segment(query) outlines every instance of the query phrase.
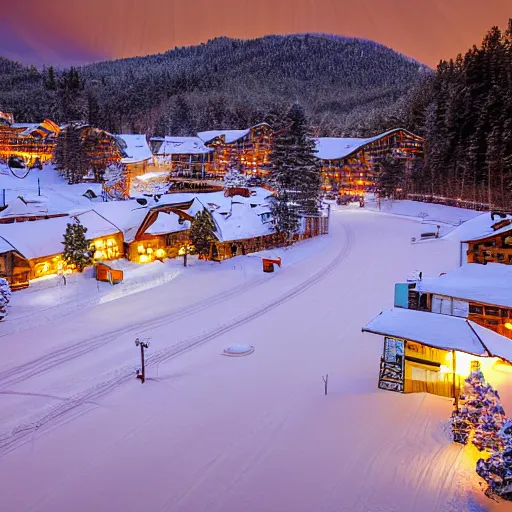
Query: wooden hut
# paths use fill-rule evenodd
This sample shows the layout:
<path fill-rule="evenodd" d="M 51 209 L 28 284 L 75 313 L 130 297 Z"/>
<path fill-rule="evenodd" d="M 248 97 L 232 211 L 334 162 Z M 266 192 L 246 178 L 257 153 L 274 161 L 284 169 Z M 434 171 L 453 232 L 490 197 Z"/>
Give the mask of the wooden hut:
<path fill-rule="evenodd" d="M 356 196 L 362 196 L 365 192 L 374 190 L 374 176 L 379 164 L 379 159 L 386 155 L 391 155 L 409 162 L 416 157 L 423 158 L 423 139 L 404 129 L 397 128 L 370 138 L 316 138 L 316 155 L 321 160 L 323 187 L 326 191 L 332 190 L 337 192 L 341 195 Z"/>
<path fill-rule="evenodd" d="M 28 261 L 13 247 L 7 242 L 4 238 L 0 237 L 0 277 L 4 278 L 8 280 L 13 291 L 28 287 L 29 283 L 29 277 L 31 270 Z"/>
<path fill-rule="evenodd" d="M 445 315 L 395 308 L 382 312 L 364 327 L 362 331 L 384 336 L 384 349 L 381 357 L 378 384 L 379 389 L 389 390 L 406 393 L 425 392 L 445 397 L 458 398 L 464 379 L 470 374 L 474 360 L 490 371 L 497 358 L 508 362 L 512 362 L 512 345 L 508 339 L 467 319 Z"/>
<path fill-rule="evenodd" d="M 467 318 L 476 323 L 507 337 L 512 339 L 512 295 L 510 291 L 510 284 L 512 280 L 512 266 L 491 263 L 487 265 L 465 265 L 436 278 L 425 278 L 418 282 L 397 284 L 395 295 L 395 306 L 411 309 Z M 401 290 L 407 291 L 400 298 Z"/>

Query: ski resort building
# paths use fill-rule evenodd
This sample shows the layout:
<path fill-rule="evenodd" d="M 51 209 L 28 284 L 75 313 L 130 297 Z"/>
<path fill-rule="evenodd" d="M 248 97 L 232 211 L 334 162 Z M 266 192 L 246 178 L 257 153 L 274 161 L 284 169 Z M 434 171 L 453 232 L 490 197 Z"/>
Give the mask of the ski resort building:
<path fill-rule="evenodd" d="M 366 332 L 384 336 L 384 348 L 380 363 L 378 387 L 382 389 L 405 393 L 424 392 L 451 398 L 458 398 L 465 379 L 474 369 L 481 367 L 490 370 L 500 359 L 510 363 L 512 359 L 512 345 L 510 340 L 466 318 L 397 308 L 382 312 L 361 329 Z"/>
<path fill-rule="evenodd" d="M 197 134 L 207 147 L 213 150 L 212 172 L 216 175 L 223 176 L 230 167 L 234 167 L 249 176 L 254 175 L 265 175 L 268 171 L 272 140 L 272 128 L 266 123 L 261 123 L 252 127 L 242 130 L 217 130 L 200 132 Z"/>
<path fill-rule="evenodd" d="M 410 163 L 414 158 L 423 156 L 423 139 L 402 128 L 397 128 L 370 138 L 316 138 L 316 155 L 321 160 L 323 185 L 324 190 L 338 193 L 342 196 L 363 196 L 365 192 L 372 191 L 374 187 L 374 178 L 379 166 L 379 160 L 388 154 Z"/>
<path fill-rule="evenodd" d="M 55 146 L 56 139 L 61 129 L 53 122 L 47 119 L 40 123 L 15 123 L 13 115 L 11 114 L 0 112 L 0 159 L 8 161 L 12 156 L 24 162 L 25 165 L 30 166 L 42 164 L 51 160 Z"/>
<path fill-rule="evenodd" d="M 212 166 L 214 158 L 213 153 L 213 149 L 206 147 L 202 139 L 196 136 L 184 137 L 179 137 L 168 136 L 164 137 L 153 137 L 150 142 L 159 170 L 169 170 L 171 178 L 181 177 L 192 178 L 199 178 L 204 179 L 210 176 Z"/>

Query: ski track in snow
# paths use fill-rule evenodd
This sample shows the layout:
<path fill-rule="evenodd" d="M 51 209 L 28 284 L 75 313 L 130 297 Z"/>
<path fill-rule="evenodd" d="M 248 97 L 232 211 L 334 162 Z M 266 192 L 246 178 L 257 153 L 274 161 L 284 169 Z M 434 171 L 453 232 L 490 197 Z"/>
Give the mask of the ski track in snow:
<path fill-rule="evenodd" d="M 156 366 L 191 350 L 230 331 L 246 324 L 300 295 L 331 274 L 347 256 L 351 249 L 355 238 L 353 229 L 348 225 L 342 224 L 347 240 L 338 254 L 330 263 L 316 272 L 309 278 L 260 308 L 238 317 L 207 332 L 184 340 L 153 354 L 146 359 L 146 367 Z M 64 402 L 50 409 L 36 420 L 27 424 L 20 425 L 9 432 L 0 434 L 0 458 L 26 442 L 32 433 L 72 413 L 80 415 L 83 411 L 76 411 L 81 405 L 93 403 L 134 377 L 135 366 L 131 365 L 114 371 L 109 378 L 74 396 L 69 398 Z M 136 328 L 138 324 L 132 324 L 119 332 L 119 330 L 98 336 L 87 342 L 80 342 L 51 353 L 38 359 L 4 372 L 0 376 L 0 385 L 12 385 L 53 369 L 59 365 L 97 348 Z M 178 319 L 201 311 L 211 304 L 212 299 L 198 302 L 192 313 L 190 307 L 180 309 L 174 315 L 164 315 L 150 322 L 149 326 L 153 328 L 169 324 Z M 269 279 L 261 278 L 249 285 L 244 284 L 217 295 L 217 303 L 241 294 Z"/>

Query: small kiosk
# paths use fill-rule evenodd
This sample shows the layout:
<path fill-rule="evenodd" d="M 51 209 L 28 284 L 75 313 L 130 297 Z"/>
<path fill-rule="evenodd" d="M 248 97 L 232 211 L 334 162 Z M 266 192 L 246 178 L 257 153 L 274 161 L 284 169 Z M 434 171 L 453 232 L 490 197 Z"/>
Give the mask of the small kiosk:
<path fill-rule="evenodd" d="M 364 327 L 362 331 L 384 336 L 384 349 L 381 358 L 378 385 L 380 389 L 390 390 L 404 393 L 424 392 L 457 399 L 466 378 L 477 361 L 481 362 L 486 359 L 491 366 L 495 361 L 488 358 L 498 358 L 510 363 L 512 359 L 512 345 L 510 340 L 465 318 L 433 313 L 397 308 L 382 312 Z"/>

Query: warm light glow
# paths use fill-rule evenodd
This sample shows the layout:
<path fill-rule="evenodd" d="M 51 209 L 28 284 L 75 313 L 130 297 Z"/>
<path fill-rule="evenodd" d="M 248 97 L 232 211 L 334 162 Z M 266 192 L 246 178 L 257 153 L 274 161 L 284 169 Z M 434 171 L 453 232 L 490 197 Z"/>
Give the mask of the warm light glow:
<path fill-rule="evenodd" d="M 156 250 L 155 255 L 158 258 L 164 258 L 166 254 L 164 249 L 160 249 L 162 248 Z"/>
<path fill-rule="evenodd" d="M 151 255 L 153 253 L 153 249 L 151 248 L 147 248 L 146 252 L 147 252 L 148 255 Z"/>
<path fill-rule="evenodd" d="M 137 248 L 139 254 L 143 254 L 145 251 L 145 249 L 143 245 L 139 245 Z"/>
<path fill-rule="evenodd" d="M 505 328 L 509 330 L 512 330 L 512 323 L 508 322 L 507 321 L 504 325 Z"/>
<path fill-rule="evenodd" d="M 139 257 L 139 262 L 141 263 L 145 263 L 149 261 L 149 257 L 147 255 L 141 254 Z"/>

